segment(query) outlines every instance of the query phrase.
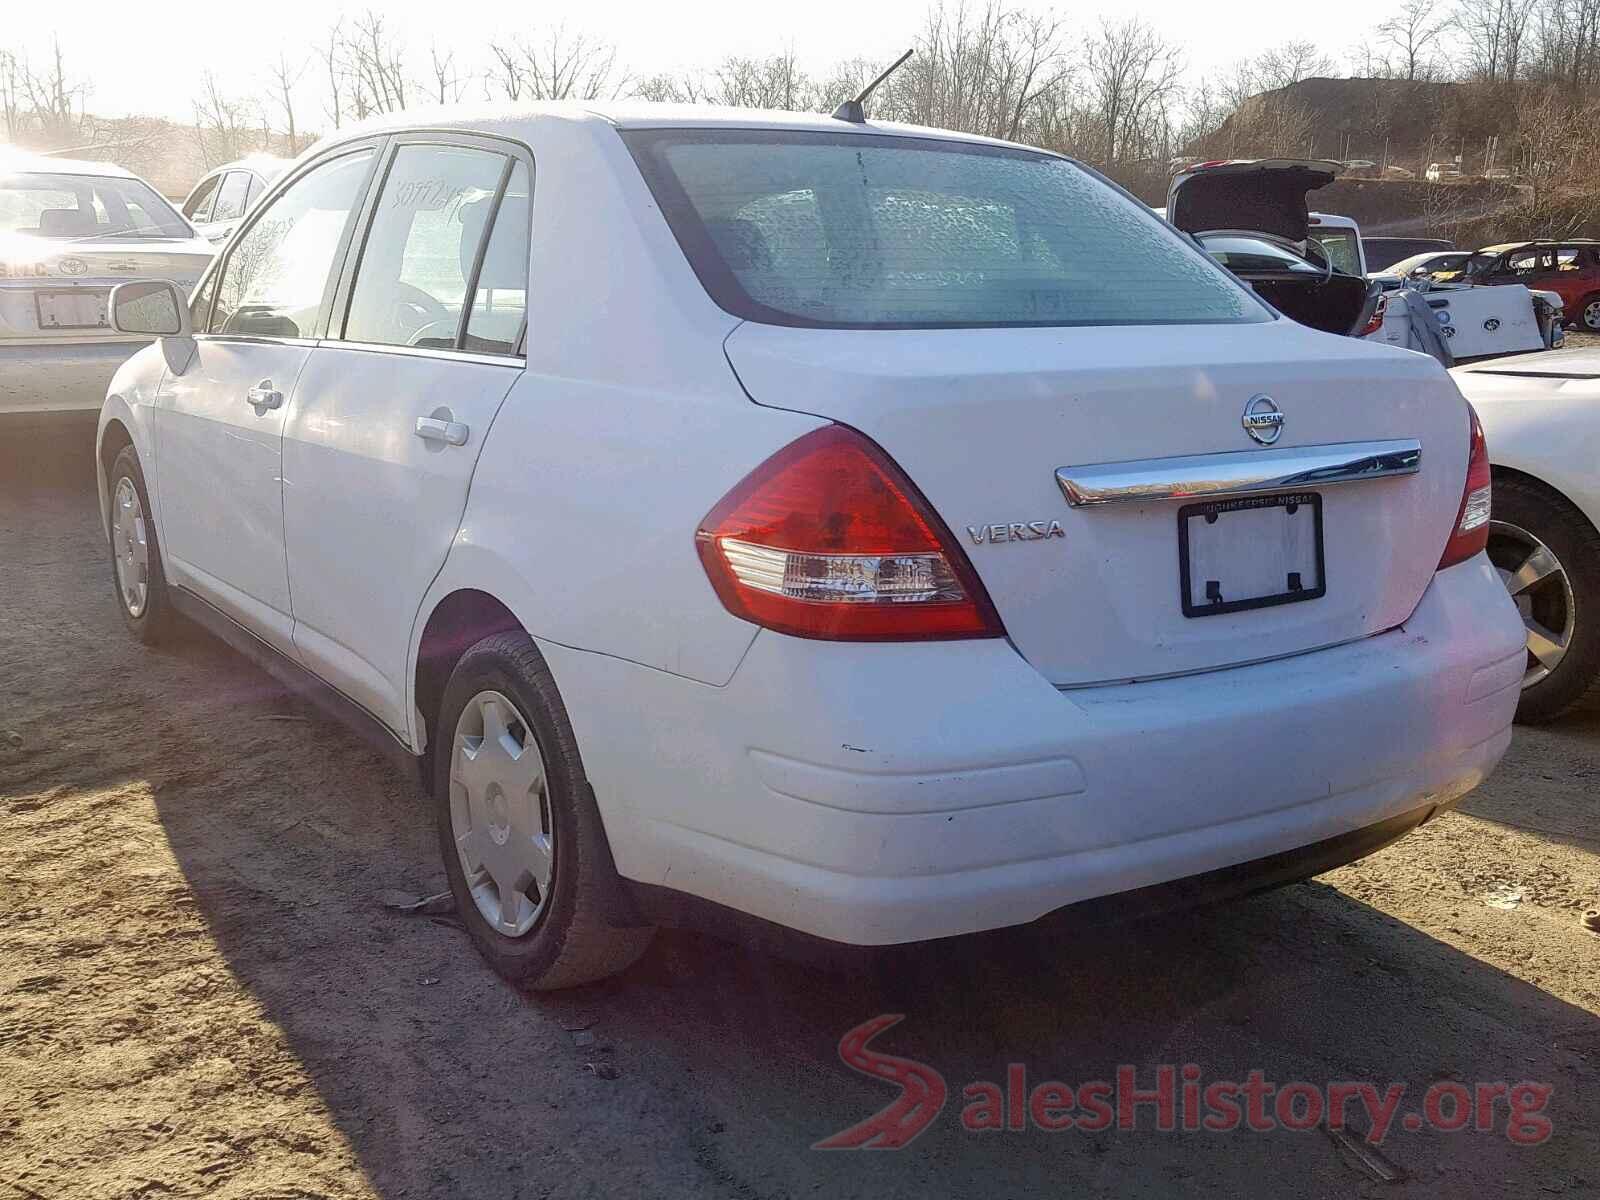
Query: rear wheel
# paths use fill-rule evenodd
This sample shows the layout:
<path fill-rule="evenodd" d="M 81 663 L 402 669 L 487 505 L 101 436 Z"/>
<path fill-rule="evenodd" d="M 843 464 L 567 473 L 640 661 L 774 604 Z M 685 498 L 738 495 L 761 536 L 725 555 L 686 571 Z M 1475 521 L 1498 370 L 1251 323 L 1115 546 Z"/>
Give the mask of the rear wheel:
<path fill-rule="evenodd" d="M 1527 664 L 1517 719 L 1527 722 L 1547 722 L 1600 694 L 1600 534 L 1566 500 L 1531 482 L 1513 478 L 1495 480 L 1488 553 L 1527 627 Z"/>
<path fill-rule="evenodd" d="M 433 759 L 433 787 L 442 856 L 458 910 L 476 946 L 498 973 L 517 985 L 540 990 L 574 986 L 620 972 L 644 953 L 654 929 L 638 923 L 629 911 L 565 710 L 543 657 L 525 633 L 507 632 L 487 637 L 468 650 L 453 671 L 439 710 Z"/>
<path fill-rule="evenodd" d="M 1585 297 L 1579 302 L 1578 311 L 1578 323 L 1586 330 L 1591 332 L 1600 333 L 1600 292 Z"/>
<path fill-rule="evenodd" d="M 118 453 L 108 475 L 108 522 L 114 591 L 124 622 L 137 639 L 147 644 L 156 644 L 171 634 L 175 618 L 166 585 L 152 512 L 136 450 L 129 444 Z"/>

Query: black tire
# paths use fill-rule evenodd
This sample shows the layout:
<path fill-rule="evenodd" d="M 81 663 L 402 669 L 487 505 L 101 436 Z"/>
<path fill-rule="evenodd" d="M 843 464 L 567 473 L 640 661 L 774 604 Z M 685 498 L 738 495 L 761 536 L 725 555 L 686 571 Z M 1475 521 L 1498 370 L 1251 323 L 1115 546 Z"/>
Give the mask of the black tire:
<path fill-rule="evenodd" d="M 126 480 L 137 494 L 143 515 L 143 524 L 147 541 L 147 593 L 142 609 L 135 613 L 125 598 L 119 579 L 114 538 L 108 539 L 113 596 L 125 624 L 134 637 L 149 646 L 172 640 L 178 619 L 169 596 L 152 509 L 137 453 L 132 445 L 126 445 L 116 457 L 107 476 L 108 528 L 116 523 L 116 499 L 121 483 Z"/>
<path fill-rule="evenodd" d="M 1595 333 L 1600 333 L 1600 291 L 1581 298 L 1576 308 L 1574 324 L 1579 328 Z"/>
<path fill-rule="evenodd" d="M 1588 707 L 1600 702 L 1600 535 L 1583 514 L 1562 497 L 1538 483 L 1518 477 L 1494 479 L 1492 520 L 1524 529 L 1546 545 L 1565 569 L 1572 593 L 1573 632 L 1565 655 L 1548 675 L 1524 689 L 1517 712 L 1518 721 L 1537 724 L 1551 721 L 1578 707 Z M 1496 537 L 1491 531 L 1490 558 L 1496 558 Z M 1515 566 L 1507 560 L 1496 564 L 1504 568 Z"/>
<path fill-rule="evenodd" d="M 624 970 L 643 954 L 655 932 L 635 914 L 617 872 L 565 708 L 545 661 L 530 638 L 518 631 L 484 637 L 464 654 L 450 676 L 431 737 L 432 787 L 442 856 L 457 909 L 476 947 L 497 973 L 519 987 L 537 990 L 566 988 L 598 980 Z M 548 816 L 552 825 L 553 863 L 549 893 L 532 927 L 516 938 L 502 933 L 483 916 L 470 890 L 451 828 L 451 777 L 456 727 L 468 702 L 483 691 L 498 691 L 516 706 L 543 758 Z"/>

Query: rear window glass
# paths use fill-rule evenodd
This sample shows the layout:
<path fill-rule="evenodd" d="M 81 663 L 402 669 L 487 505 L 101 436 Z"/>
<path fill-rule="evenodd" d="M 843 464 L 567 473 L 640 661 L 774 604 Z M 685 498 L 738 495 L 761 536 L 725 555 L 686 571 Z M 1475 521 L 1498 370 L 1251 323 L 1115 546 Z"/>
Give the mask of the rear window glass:
<path fill-rule="evenodd" d="M 690 263 L 714 300 L 733 315 L 772 324 L 856 328 L 1205 324 L 1271 320 L 1254 297 L 1145 209 L 1070 162 L 1042 153 L 933 139 L 780 131 L 630 131 L 623 134 Z"/>

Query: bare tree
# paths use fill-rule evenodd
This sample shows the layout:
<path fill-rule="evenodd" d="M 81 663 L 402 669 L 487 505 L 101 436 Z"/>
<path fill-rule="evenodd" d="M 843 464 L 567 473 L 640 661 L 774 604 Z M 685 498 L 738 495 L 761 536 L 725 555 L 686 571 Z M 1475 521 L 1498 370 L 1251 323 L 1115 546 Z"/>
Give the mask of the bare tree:
<path fill-rule="evenodd" d="M 459 102 L 464 92 L 465 81 L 455 68 L 455 56 L 453 50 L 442 55 L 436 42 L 430 46 L 430 60 L 432 84 L 431 90 L 441 105 Z"/>
<path fill-rule="evenodd" d="M 68 73 L 61 44 L 58 38 L 53 40 L 49 64 L 41 73 L 31 70 L 25 58 L 12 60 L 14 68 L 13 83 L 19 85 L 29 111 L 29 118 L 40 138 L 48 145 L 70 145 L 79 132 L 82 102 L 88 91 L 87 84 L 72 78 Z"/>
<path fill-rule="evenodd" d="M 350 36 L 345 41 L 345 65 L 353 108 L 357 116 L 398 111 L 407 105 L 408 85 L 404 46 L 388 26 L 382 13 L 369 9 L 356 21 Z"/>
<path fill-rule="evenodd" d="M 277 60 L 270 69 L 269 81 L 272 89 L 274 101 L 284 120 L 284 132 L 287 155 L 293 158 L 300 150 L 294 103 L 294 90 L 307 68 L 307 61 L 302 59 L 297 63 L 291 61 L 286 52 L 280 50 Z M 263 107 L 262 118 L 266 126 L 266 111 Z"/>
<path fill-rule="evenodd" d="M 1301 40 L 1290 40 L 1264 52 L 1255 59 L 1252 65 L 1255 81 L 1260 90 L 1271 90 L 1290 86 L 1308 78 L 1330 76 L 1336 73 L 1336 64 L 1313 42 Z"/>
<path fill-rule="evenodd" d="M 243 157 L 249 150 L 254 140 L 251 128 L 253 114 L 250 102 L 226 96 L 221 90 L 214 74 L 208 70 L 202 73 L 200 94 L 193 102 L 195 132 L 201 159 L 207 168 Z"/>
<path fill-rule="evenodd" d="M 617 68 L 616 49 L 612 44 L 581 34 L 571 34 L 560 25 L 535 41 L 517 37 L 507 43 L 491 42 L 489 47 L 497 63 L 493 76 L 508 100 L 588 100 L 612 98 L 628 90 L 628 77 Z"/>
<path fill-rule="evenodd" d="M 790 110 L 806 109 L 815 106 L 815 87 L 798 65 L 793 49 L 763 58 L 728 57 L 715 70 L 714 102 L 734 106 Z"/>
<path fill-rule="evenodd" d="M 1488 83 L 1514 82 L 1520 77 L 1527 33 L 1537 0 L 1459 0 L 1454 22 L 1463 39 L 1463 50 L 1471 67 L 1471 76 Z"/>
<path fill-rule="evenodd" d="M 1182 60 L 1178 48 L 1136 17 L 1117 22 L 1104 20 L 1085 48 L 1085 88 L 1091 124 L 1097 137 L 1093 155 L 1106 163 L 1159 153 L 1164 158 L 1170 146 L 1170 111 L 1178 95 Z"/>
<path fill-rule="evenodd" d="M 342 18 L 331 26 L 319 51 L 319 59 L 324 70 L 329 93 L 329 99 L 325 110 L 335 129 L 340 127 L 344 111 L 343 80 L 341 48 L 342 44 Z"/>
<path fill-rule="evenodd" d="M 1395 15 L 1377 26 L 1376 31 L 1380 47 L 1393 54 L 1397 62 L 1396 74 L 1409 81 L 1431 78 L 1433 72 L 1431 52 L 1444 30 L 1444 21 L 1436 15 L 1436 0 L 1402 0 Z"/>
<path fill-rule="evenodd" d="M 5 122 L 6 141 L 15 141 L 22 134 L 25 111 L 24 64 L 14 52 L 0 49 L 0 114 Z"/>

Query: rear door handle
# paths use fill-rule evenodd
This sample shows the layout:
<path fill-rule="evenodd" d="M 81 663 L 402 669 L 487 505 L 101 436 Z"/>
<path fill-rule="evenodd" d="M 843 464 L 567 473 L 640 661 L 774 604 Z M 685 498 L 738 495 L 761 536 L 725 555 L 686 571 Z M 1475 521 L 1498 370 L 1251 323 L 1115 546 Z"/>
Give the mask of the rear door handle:
<path fill-rule="evenodd" d="M 246 390 L 246 396 L 247 402 L 258 409 L 277 409 L 283 404 L 283 396 L 281 391 L 275 390 L 270 379 Z"/>
<path fill-rule="evenodd" d="M 466 445 L 470 432 L 469 426 L 461 422 L 440 419 L 432 417 L 417 417 L 414 434 L 423 440 L 457 446 Z"/>

